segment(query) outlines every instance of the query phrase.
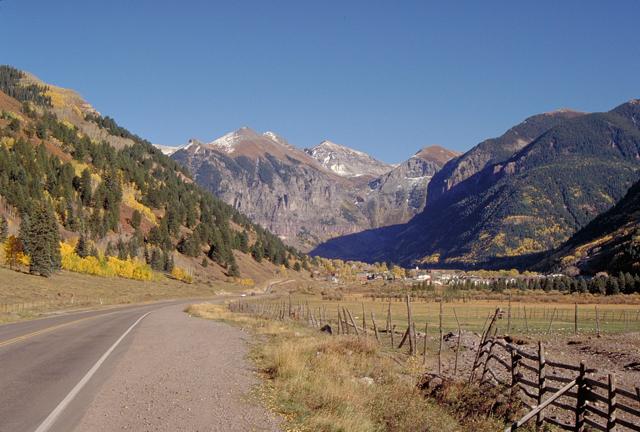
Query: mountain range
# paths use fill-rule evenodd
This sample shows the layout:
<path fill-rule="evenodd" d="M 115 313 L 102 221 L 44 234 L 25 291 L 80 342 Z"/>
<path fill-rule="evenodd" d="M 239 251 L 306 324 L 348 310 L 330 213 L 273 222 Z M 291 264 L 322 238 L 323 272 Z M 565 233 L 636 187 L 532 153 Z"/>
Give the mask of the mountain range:
<path fill-rule="evenodd" d="M 438 146 L 425 147 L 407 160 L 395 166 L 381 162 L 367 154 L 326 140 L 313 148 L 303 149 L 295 147 L 282 137 L 270 131 L 261 133 L 245 127 L 207 143 L 193 139 L 186 145 L 178 148 L 158 147 L 191 172 L 198 183 L 235 208 L 280 237 L 288 244 L 306 252 L 329 239 L 373 228 L 406 222 L 422 210 L 426 202 L 427 186 L 431 178 L 446 162 L 458 154 Z"/>
<path fill-rule="evenodd" d="M 541 253 L 558 247 L 597 216 L 615 205 L 639 177 L 640 159 L 640 105 L 636 99 L 607 112 L 584 114 L 567 110 L 531 117 L 508 131 L 499 138 L 482 142 L 463 155 L 448 162 L 429 184 L 425 209 L 407 223 L 363 232 L 331 240 L 319 246 L 312 252 L 324 256 L 371 261 L 392 261 L 406 265 L 417 264 L 460 267 L 522 265 Z"/>
<path fill-rule="evenodd" d="M 425 147 L 400 164 L 386 164 L 362 152 L 326 140 L 311 149 L 298 148 L 274 132 L 260 133 L 245 127 L 207 143 L 192 139 L 184 147 L 155 146 L 102 115 L 72 90 L 51 86 L 26 73 L 7 66 L 1 66 L 0 79 L 0 216 L 8 222 L 8 234 L 21 235 L 31 218 L 50 225 L 64 242 L 80 238 L 100 254 L 113 254 L 116 243 L 118 256 L 153 261 L 155 268 L 163 268 L 147 254 L 155 251 L 167 260 L 222 276 L 236 276 L 245 269 L 269 265 L 289 266 L 307 261 L 298 249 L 331 258 L 440 267 L 484 268 L 513 267 L 592 274 L 602 271 L 637 271 L 640 257 L 640 100 L 631 100 L 607 112 L 583 113 L 566 109 L 532 116 L 495 138 L 485 140 L 461 155 L 438 146 Z"/>

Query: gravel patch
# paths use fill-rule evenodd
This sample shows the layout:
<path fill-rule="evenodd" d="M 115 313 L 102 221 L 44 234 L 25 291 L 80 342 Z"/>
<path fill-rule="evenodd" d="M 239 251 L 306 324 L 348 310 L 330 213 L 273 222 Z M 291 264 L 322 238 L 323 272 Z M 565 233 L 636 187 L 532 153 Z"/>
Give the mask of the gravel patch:
<path fill-rule="evenodd" d="M 127 351 L 119 358 L 113 372 L 102 386 L 77 426 L 75 431 L 191 431 L 279 431 L 279 420 L 250 396 L 251 389 L 258 381 L 246 358 L 248 352 L 247 333 L 222 323 L 191 317 L 182 311 L 183 307 L 172 306 L 155 311 L 142 321 L 135 333 Z"/>

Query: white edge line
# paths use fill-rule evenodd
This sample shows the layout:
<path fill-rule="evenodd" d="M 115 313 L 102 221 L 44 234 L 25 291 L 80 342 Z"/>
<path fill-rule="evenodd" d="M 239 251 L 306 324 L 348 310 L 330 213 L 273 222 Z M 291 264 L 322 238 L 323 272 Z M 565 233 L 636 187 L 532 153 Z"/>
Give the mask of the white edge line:
<path fill-rule="evenodd" d="M 40 425 L 34 432 L 47 432 L 55 422 L 59 416 L 77 395 L 92 377 L 99 368 L 120 343 L 133 329 L 141 320 L 152 312 L 148 312 L 136 320 L 119 338 L 99 359 L 92 367 L 67 395 L 56 407 Z"/>

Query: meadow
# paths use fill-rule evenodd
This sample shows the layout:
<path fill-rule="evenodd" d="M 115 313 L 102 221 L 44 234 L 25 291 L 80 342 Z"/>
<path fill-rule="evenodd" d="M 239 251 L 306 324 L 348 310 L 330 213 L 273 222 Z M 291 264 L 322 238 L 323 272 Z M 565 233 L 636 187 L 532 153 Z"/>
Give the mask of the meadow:
<path fill-rule="evenodd" d="M 619 303 L 600 303 L 597 297 L 590 296 L 590 303 L 578 302 L 578 297 L 564 296 L 564 302 L 549 303 L 536 301 L 532 296 L 533 301 L 510 301 L 506 298 L 489 300 L 472 299 L 467 301 L 460 300 L 442 303 L 442 326 L 444 332 L 455 332 L 458 328 L 458 321 L 462 330 L 481 333 L 488 316 L 492 314 L 499 308 L 503 311 L 498 323 L 499 333 L 522 334 L 541 336 L 548 334 L 573 334 L 576 330 L 576 316 L 578 333 L 611 333 L 640 331 L 640 304 L 629 304 L 627 296 L 620 296 Z M 318 315 L 322 311 L 328 319 L 336 320 L 338 307 L 349 309 L 360 326 L 363 314 L 369 328 L 372 312 L 379 328 L 385 328 L 389 310 L 391 317 L 391 324 L 401 329 L 407 328 L 407 308 L 405 299 L 399 298 L 386 301 L 356 294 L 344 296 L 341 300 L 325 299 L 318 295 L 293 294 L 290 298 L 291 304 L 307 306 Z M 427 324 L 434 331 L 438 327 L 440 318 L 440 302 L 412 299 L 411 305 L 413 318 L 419 331 L 423 331 Z M 289 296 L 274 301 L 289 302 Z M 637 302 L 637 296 L 628 296 Z"/>

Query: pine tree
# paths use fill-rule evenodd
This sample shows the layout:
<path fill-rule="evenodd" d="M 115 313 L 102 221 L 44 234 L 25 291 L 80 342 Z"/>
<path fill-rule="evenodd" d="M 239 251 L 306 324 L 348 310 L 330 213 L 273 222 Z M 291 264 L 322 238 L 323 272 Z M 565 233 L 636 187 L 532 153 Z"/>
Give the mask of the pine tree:
<path fill-rule="evenodd" d="M 165 262 L 163 258 L 163 256 L 160 250 L 154 247 L 151 253 L 151 261 L 150 266 L 151 264 L 152 269 L 159 271 L 163 271 L 165 266 Z"/>
<path fill-rule="evenodd" d="M 82 258 L 89 256 L 90 252 L 89 245 L 88 245 L 85 237 L 84 234 L 81 234 L 76 245 L 75 249 L 75 253 Z"/>
<path fill-rule="evenodd" d="M 40 204 L 36 208 L 29 225 L 28 238 L 30 262 L 30 273 L 47 277 L 59 269 L 61 264 L 60 247 L 60 242 L 57 224 L 54 213 L 47 204 Z"/>
<path fill-rule="evenodd" d="M 175 266 L 174 261 L 173 254 L 164 252 L 163 254 L 164 264 L 164 271 L 171 273 L 173 270 Z"/>
<path fill-rule="evenodd" d="M 234 261 L 230 264 L 228 271 L 229 276 L 236 277 L 240 276 L 240 272 L 237 264 L 234 259 Z"/>
<path fill-rule="evenodd" d="M 25 254 L 29 255 L 30 251 L 29 244 L 29 234 L 30 219 L 28 214 L 23 214 L 21 218 L 21 222 L 20 222 L 18 238 L 21 240 L 22 248 Z"/>
<path fill-rule="evenodd" d="M 117 243 L 118 259 L 122 260 L 126 260 L 128 257 L 128 251 L 126 245 L 121 237 L 118 241 Z"/>
<path fill-rule="evenodd" d="M 7 220 L 4 216 L 0 216 L 0 242 L 4 242 L 7 238 L 8 232 L 8 225 Z"/>
<path fill-rule="evenodd" d="M 91 174 L 89 170 L 85 168 L 82 172 L 79 184 L 80 197 L 84 206 L 88 206 L 91 204 L 92 196 L 92 189 Z"/>
<path fill-rule="evenodd" d="M 131 226 L 136 230 L 140 227 L 141 221 L 141 214 L 138 210 L 134 210 L 131 219 Z"/>
<path fill-rule="evenodd" d="M 239 246 L 239 250 L 243 252 L 244 253 L 248 253 L 249 251 L 249 240 L 248 235 L 246 229 L 239 234 L 239 241 L 238 239 Z"/>
<path fill-rule="evenodd" d="M 144 259 L 147 265 L 151 263 L 151 257 L 148 246 L 145 243 L 144 252 Z"/>

